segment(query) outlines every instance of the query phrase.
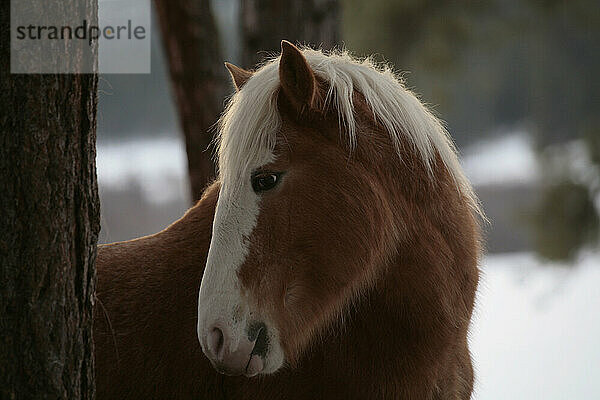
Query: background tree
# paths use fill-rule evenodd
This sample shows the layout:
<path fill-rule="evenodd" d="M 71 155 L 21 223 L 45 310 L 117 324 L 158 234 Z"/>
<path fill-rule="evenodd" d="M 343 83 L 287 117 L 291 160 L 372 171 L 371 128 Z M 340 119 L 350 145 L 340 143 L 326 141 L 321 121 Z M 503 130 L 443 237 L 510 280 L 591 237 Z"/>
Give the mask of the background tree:
<path fill-rule="evenodd" d="M 541 197 L 532 214 L 531 226 L 534 234 L 534 248 L 538 254 L 545 258 L 553 260 L 574 260 L 582 249 L 599 249 L 600 244 L 600 130 L 597 124 L 593 124 L 583 134 L 579 141 L 561 145 L 555 145 L 539 156 L 543 166 L 542 178 L 543 177 Z"/>
<path fill-rule="evenodd" d="M 211 129 L 216 122 L 223 108 L 223 102 L 229 86 L 219 45 L 219 34 L 211 10 L 209 0 L 154 0 L 158 15 L 170 71 L 171 81 L 177 105 L 179 117 L 184 134 L 188 159 L 188 167 L 193 201 L 198 201 L 208 181 L 215 176 L 215 168 L 210 147 L 212 139 Z"/>
<path fill-rule="evenodd" d="M 3 2 L 0 12 L 1 43 L 0 48 L 0 239 L 0 399 L 92 399 L 94 395 L 92 339 L 92 311 L 95 276 L 94 264 L 99 224 L 99 206 L 95 167 L 96 75 L 10 75 L 10 2 Z M 82 6 L 89 22 L 96 22 L 97 0 L 51 0 L 40 2 L 39 12 L 72 10 Z M 57 57 L 65 57 L 72 48 L 63 48 L 63 53 L 57 53 Z"/>
<path fill-rule="evenodd" d="M 241 55 L 242 65 L 247 68 L 253 68 L 255 64 L 264 60 L 267 56 L 280 51 L 281 39 L 308 44 L 325 49 L 330 49 L 334 46 L 340 44 L 340 35 L 339 24 L 340 16 L 339 0 L 241 0 Z"/>

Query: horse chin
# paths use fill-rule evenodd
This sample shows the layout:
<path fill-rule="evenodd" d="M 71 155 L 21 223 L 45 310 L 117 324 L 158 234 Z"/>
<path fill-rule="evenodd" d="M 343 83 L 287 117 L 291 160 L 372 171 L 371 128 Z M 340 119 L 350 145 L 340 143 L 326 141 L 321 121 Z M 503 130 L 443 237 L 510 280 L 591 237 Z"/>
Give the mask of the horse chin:
<path fill-rule="evenodd" d="M 283 350 L 278 340 L 272 340 L 269 347 L 269 351 L 265 354 L 264 361 L 264 365 L 263 369 L 261 373 L 265 375 L 274 373 L 280 369 L 284 365 L 285 359 Z"/>

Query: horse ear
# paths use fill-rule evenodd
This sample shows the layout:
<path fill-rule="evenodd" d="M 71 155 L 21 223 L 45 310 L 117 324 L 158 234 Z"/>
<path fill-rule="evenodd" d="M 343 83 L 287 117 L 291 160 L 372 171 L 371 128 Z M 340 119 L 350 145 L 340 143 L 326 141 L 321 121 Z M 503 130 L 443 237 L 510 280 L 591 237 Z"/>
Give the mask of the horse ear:
<path fill-rule="evenodd" d="M 225 65 L 231 75 L 232 79 L 237 91 L 241 90 L 242 86 L 248 81 L 253 74 L 252 72 L 241 68 L 225 61 Z"/>
<path fill-rule="evenodd" d="M 298 106 L 302 110 L 307 106 L 312 109 L 314 106 L 317 88 L 317 83 L 313 72 L 300 50 L 290 42 L 284 40 L 280 43 L 282 49 L 279 67 L 280 84 L 284 93 L 291 102 Z"/>

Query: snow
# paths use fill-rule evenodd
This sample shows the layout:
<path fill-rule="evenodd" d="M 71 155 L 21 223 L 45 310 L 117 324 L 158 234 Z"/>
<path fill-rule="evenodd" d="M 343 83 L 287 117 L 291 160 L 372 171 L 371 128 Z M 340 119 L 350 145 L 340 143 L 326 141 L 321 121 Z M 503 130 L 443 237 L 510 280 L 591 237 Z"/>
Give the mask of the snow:
<path fill-rule="evenodd" d="M 140 139 L 123 142 L 111 143 L 99 143 L 97 147 L 97 169 L 99 185 L 101 189 L 105 187 L 117 190 L 124 190 L 130 185 L 135 184 L 139 185 L 146 198 L 150 201 L 158 204 L 168 202 L 174 199 L 188 197 L 187 158 L 182 141 L 178 138 L 159 138 L 155 139 Z"/>
<path fill-rule="evenodd" d="M 571 266 L 551 264 L 546 265 L 530 253 L 487 256 L 482 265 L 483 275 L 470 336 L 471 349 L 475 364 L 477 380 L 474 398 L 482 400 L 505 399 L 585 399 L 600 398 L 600 254 L 587 254 Z"/>
<path fill-rule="evenodd" d="M 466 148 L 462 153 L 462 165 L 467 176 L 475 186 L 484 185 L 515 184 L 528 184 L 538 180 L 540 174 L 538 162 L 535 155 L 530 137 L 525 131 L 515 131 L 510 133 L 501 135 L 488 140 L 482 141 Z"/>

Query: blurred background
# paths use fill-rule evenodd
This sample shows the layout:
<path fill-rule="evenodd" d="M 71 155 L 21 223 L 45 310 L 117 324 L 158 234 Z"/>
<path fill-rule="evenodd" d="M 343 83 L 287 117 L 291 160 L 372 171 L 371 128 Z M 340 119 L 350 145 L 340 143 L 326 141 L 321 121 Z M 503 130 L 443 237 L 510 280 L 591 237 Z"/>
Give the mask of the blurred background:
<path fill-rule="evenodd" d="M 210 138 L 213 125 L 233 89 L 221 61 L 227 60 L 248 69 L 278 50 L 281 38 L 322 48 L 345 47 L 354 53 L 392 64 L 415 92 L 445 121 L 459 149 L 463 167 L 473 183 L 491 223 L 486 226 L 486 255 L 482 262 L 483 276 L 471 336 L 472 350 L 477 372 L 476 399 L 587 399 L 600 397 L 600 255 L 599 250 L 600 172 L 600 6 L 594 0 L 493 0 L 487 1 L 393 0 L 269 0 L 154 0 L 151 75 L 105 75 L 100 78 L 97 161 L 102 213 L 101 243 L 124 240 L 156 232 L 181 216 L 199 194 L 212 173 Z"/>

